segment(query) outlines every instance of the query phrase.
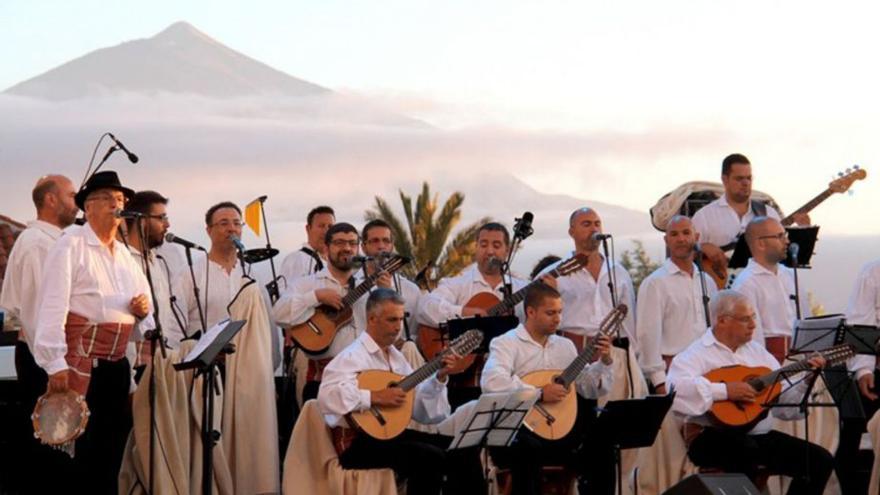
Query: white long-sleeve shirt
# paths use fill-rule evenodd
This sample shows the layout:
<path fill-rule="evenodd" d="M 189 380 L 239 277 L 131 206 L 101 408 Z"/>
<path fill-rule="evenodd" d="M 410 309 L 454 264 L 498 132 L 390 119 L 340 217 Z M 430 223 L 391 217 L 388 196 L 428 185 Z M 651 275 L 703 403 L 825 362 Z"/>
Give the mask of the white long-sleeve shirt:
<path fill-rule="evenodd" d="M 327 261 L 322 258 L 323 267 L 319 267 L 314 257 L 304 251 L 303 248 L 315 251 L 308 243 L 304 243 L 301 248 L 288 254 L 284 259 L 279 270 L 279 274 L 283 276 L 287 286 L 289 286 L 298 278 L 310 275 L 318 272 L 327 266 Z M 279 286 L 284 288 L 284 283 Z"/>
<path fill-rule="evenodd" d="M 875 260 L 863 266 L 856 279 L 847 305 L 846 314 L 848 324 L 861 325 L 880 326 L 880 260 Z M 857 378 L 873 372 L 876 362 L 876 357 L 865 355 L 858 355 L 850 360 L 849 367 L 851 371 L 855 371 Z"/>
<path fill-rule="evenodd" d="M 393 346 L 389 346 L 387 359 L 383 351 L 367 332 L 362 332 L 358 338 L 338 354 L 324 369 L 317 400 L 326 422 L 331 427 L 344 426 L 343 418 L 346 414 L 356 411 L 364 411 L 371 406 L 371 391 L 358 388 L 357 376 L 361 371 L 374 370 L 388 370 L 403 376 L 409 375 L 413 370 L 401 352 Z M 415 398 L 413 408 L 413 419 L 418 422 L 428 424 L 437 423 L 447 417 L 451 411 L 447 396 L 447 387 L 434 376 L 420 383 L 415 389 Z"/>
<path fill-rule="evenodd" d="M 422 292 L 416 284 L 396 272 L 393 276 L 393 281 L 392 288 L 402 296 L 405 301 L 406 324 L 410 332 L 410 336 L 413 340 L 416 338 L 417 326 L 417 313 Z M 358 328 L 366 328 L 366 301 L 369 296 L 365 295 L 358 300 L 354 306 L 355 312 L 355 326 Z M 355 273 L 355 277 L 356 285 L 361 284 L 365 279 L 362 268 Z M 402 324 L 399 339 L 406 339 L 406 328 Z M 376 290 L 375 284 L 370 291 Z"/>
<path fill-rule="evenodd" d="M 643 372 L 650 382 L 656 386 L 665 382 L 666 374 L 666 365 L 662 357 L 676 355 L 701 336 L 707 328 L 700 277 L 697 267 L 693 265 L 693 276 L 683 271 L 671 260 L 667 258 L 664 263 L 641 283 L 638 293 L 638 304 L 636 321 L 637 337 L 639 348 L 638 360 Z M 711 298 L 718 290 L 710 277 L 703 275 L 707 296 Z"/>
<path fill-rule="evenodd" d="M 35 220 L 28 223 L 27 227 L 19 236 L 9 254 L 7 268 L 0 295 L 0 306 L 22 322 L 21 336 L 32 351 L 36 331 L 38 308 L 38 298 L 44 263 L 51 248 L 62 234 L 62 230 L 56 226 L 41 220 Z"/>
<path fill-rule="evenodd" d="M 536 389 L 522 381 L 522 377 L 532 372 L 544 370 L 563 370 L 576 359 L 578 355 L 575 347 L 570 339 L 551 334 L 543 346 L 534 340 L 522 324 L 491 341 L 489 356 L 484 366 L 480 381 L 481 390 L 486 393 L 506 392 L 521 389 Z M 575 381 L 578 393 L 584 398 L 593 399 L 606 394 L 611 388 L 613 381 L 613 366 L 606 366 L 599 360 L 584 368 Z"/>
<path fill-rule="evenodd" d="M 328 289 L 335 290 L 339 295 L 344 297 L 349 290 L 333 277 L 327 267 L 318 273 L 295 279 L 282 293 L 278 301 L 274 304 L 272 312 L 276 322 L 283 326 L 293 326 L 304 322 L 313 316 L 317 307 L 321 304 L 317 299 L 316 290 L 321 289 Z M 352 306 L 354 316 L 350 322 L 338 328 L 335 337 L 327 351 L 318 355 L 307 355 L 311 359 L 322 359 L 331 358 L 337 355 L 357 338 L 358 333 L 365 327 L 365 308 L 366 294 L 355 302 Z"/>
<path fill-rule="evenodd" d="M 185 304 L 185 298 L 181 298 L 171 283 L 172 277 L 172 266 L 153 250 L 149 259 L 151 275 L 156 298 L 155 304 L 158 308 L 159 320 L 162 326 L 162 330 L 168 345 L 172 348 L 177 348 L 181 340 L 185 337 L 184 330 L 186 328 L 188 315 Z M 131 254 L 143 271 L 143 255 L 135 249 L 130 247 Z M 175 296 L 175 306 L 172 310 L 172 296 Z"/>
<path fill-rule="evenodd" d="M 754 259 L 750 259 L 745 269 L 736 277 L 732 288 L 742 293 L 749 300 L 757 315 L 756 324 L 753 339 L 763 344 L 766 337 L 793 336 L 793 329 L 797 319 L 796 304 L 790 297 L 795 293 L 793 273 L 791 269 L 780 264 L 775 274 L 757 263 Z M 801 286 L 800 297 L 802 317 L 806 318 L 811 315 Z"/>
<path fill-rule="evenodd" d="M 483 277 L 475 263 L 455 277 L 442 279 L 436 289 L 422 297 L 419 309 L 419 323 L 438 328 L 442 322 L 462 317 L 462 311 L 465 305 L 473 296 L 484 292 L 493 294 L 501 301 L 504 297 L 504 284 L 500 283 L 493 287 Z M 513 293 L 528 284 L 525 280 L 513 278 L 512 285 Z M 524 320 L 522 306 L 522 302 L 516 306 L 516 313 L 520 320 Z"/>
<path fill-rule="evenodd" d="M 207 322 L 208 329 L 229 317 L 227 307 L 240 290 L 243 274 L 241 263 L 237 260 L 231 272 L 227 273 L 225 269 L 217 263 L 208 259 L 206 254 L 193 260 L 193 269 L 196 284 L 199 289 L 199 297 Z M 178 292 L 184 301 L 188 313 L 187 320 L 187 329 L 189 334 L 201 328 L 200 317 L 193 290 L 192 277 L 187 271 L 178 275 L 180 283 Z M 206 291 L 206 271 L 208 278 Z"/>
<path fill-rule="evenodd" d="M 129 310 L 131 298 L 144 293 L 152 307 L 149 287 L 142 270 L 123 243 L 114 240 L 113 254 L 98 238 L 89 224 L 81 228 L 70 230 L 62 236 L 50 250 L 44 266 L 39 299 L 39 314 L 33 350 L 35 361 L 50 375 L 68 368 L 65 358 L 67 348 L 64 329 L 68 312 L 80 315 L 95 323 L 115 322 L 136 325 L 131 338 L 141 340 L 143 330 L 153 328 L 152 308 L 145 319 L 137 322 Z"/>
<path fill-rule="evenodd" d="M 750 207 L 741 219 L 738 214 L 728 203 L 726 195 L 722 196 L 699 210 L 692 218 L 694 228 L 700 235 L 700 242 L 714 244 L 720 247 L 732 242 L 745 231 L 748 224 L 755 216 Z M 767 216 L 780 221 L 780 214 L 771 206 L 767 204 Z"/>
<path fill-rule="evenodd" d="M 672 409 L 674 413 L 685 420 L 705 425 L 712 425 L 711 420 L 706 414 L 715 402 L 727 400 L 727 389 L 725 383 L 712 383 L 702 375 L 721 367 L 736 365 L 752 367 L 765 367 L 771 370 L 779 369 L 779 363 L 762 345 L 753 340 L 733 351 L 725 345 L 718 341 L 710 327 L 701 337 L 673 359 L 667 378 L 667 385 L 676 391 Z M 779 403 L 786 404 L 799 400 L 806 391 L 806 383 L 802 382 L 792 387 L 788 387 L 780 397 Z M 802 417 L 798 407 L 771 407 L 771 415 L 781 419 L 794 419 Z M 769 415 L 755 425 L 749 434 L 765 434 L 772 429 L 773 422 Z M 797 381 L 794 376 L 790 378 L 792 382 Z"/>
<path fill-rule="evenodd" d="M 584 268 L 565 276 L 557 278 L 557 287 L 564 303 L 562 319 L 559 329 L 573 334 L 593 336 L 597 332 L 601 322 L 614 308 L 608 286 L 608 272 L 606 263 L 603 259 L 598 279 L 594 279 L 590 272 Z M 634 351 L 638 350 L 638 343 L 636 339 L 636 306 L 635 293 L 629 273 L 620 264 L 616 263 L 612 265 L 616 278 L 615 291 L 617 302 L 628 305 L 628 311 L 622 325 Z M 561 261 L 547 267 L 540 275 L 546 274 L 557 267 Z"/>

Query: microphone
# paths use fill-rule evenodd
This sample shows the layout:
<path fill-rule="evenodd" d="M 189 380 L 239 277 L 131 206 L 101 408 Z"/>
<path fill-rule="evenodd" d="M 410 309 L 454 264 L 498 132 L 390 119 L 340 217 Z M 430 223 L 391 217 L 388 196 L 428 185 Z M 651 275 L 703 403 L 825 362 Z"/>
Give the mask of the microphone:
<path fill-rule="evenodd" d="M 235 235 L 231 233 L 228 238 L 235 246 L 238 251 L 242 253 L 247 249 L 245 247 L 239 238 Z"/>
<path fill-rule="evenodd" d="M 136 219 L 144 217 L 145 215 L 141 213 L 135 211 L 127 210 L 116 208 L 114 211 L 114 217 L 118 218 L 131 219 Z"/>
<path fill-rule="evenodd" d="M 178 244 L 186 248 L 200 250 L 200 251 L 207 252 L 205 248 L 193 242 L 180 238 L 169 232 L 165 236 L 165 241 Z"/>
<path fill-rule="evenodd" d="M 139 160 L 138 156 L 128 150 L 123 143 L 116 138 L 113 134 L 108 132 L 107 134 L 114 142 L 127 156 L 130 162 L 134 164 L 138 162 Z"/>
<path fill-rule="evenodd" d="M 612 235 L 610 234 L 597 233 L 599 232 L 595 233 L 591 236 L 594 241 L 598 242 L 606 240 L 612 237 Z"/>
<path fill-rule="evenodd" d="M 488 263 L 489 267 L 496 267 L 500 269 L 504 266 L 504 261 L 499 258 L 493 256 L 489 258 Z"/>
<path fill-rule="evenodd" d="M 533 220 L 533 216 L 532 212 L 526 211 L 521 218 L 516 218 L 514 228 L 514 236 L 519 238 L 524 239 L 528 237 L 533 234 L 533 230 L 531 226 Z"/>
<path fill-rule="evenodd" d="M 792 259 L 796 264 L 797 260 L 799 251 L 799 243 L 793 242 L 788 245 L 787 253 L 790 259 Z"/>
<path fill-rule="evenodd" d="M 370 256 L 364 256 L 356 255 L 349 258 L 352 263 L 357 263 L 362 264 L 368 261 L 372 261 L 374 258 Z"/>

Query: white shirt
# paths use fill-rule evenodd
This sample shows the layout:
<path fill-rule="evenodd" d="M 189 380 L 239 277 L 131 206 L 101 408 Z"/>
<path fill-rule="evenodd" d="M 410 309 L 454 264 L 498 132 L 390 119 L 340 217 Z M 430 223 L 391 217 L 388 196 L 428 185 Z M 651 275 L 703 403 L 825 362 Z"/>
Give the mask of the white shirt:
<path fill-rule="evenodd" d="M 316 273 L 320 270 L 314 258 L 301 249 L 292 252 L 285 257 L 278 273 L 283 276 L 288 287 L 298 278 Z M 308 243 L 304 243 L 302 247 L 310 250 L 315 251 Z M 328 262 L 321 257 L 325 269 Z"/>
<path fill-rule="evenodd" d="M 610 291 L 608 287 L 608 274 L 607 265 L 604 258 L 597 281 L 585 267 L 568 275 L 557 278 L 557 286 L 564 304 L 560 330 L 580 335 L 594 335 L 598 330 L 600 323 L 613 309 Z M 628 305 L 628 311 L 622 325 L 626 336 L 630 338 L 632 350 L 637 350 L 635 322 L 636 303 L 635 294 L 629 273 L 620 264 L 614 263 L 613 268 L 616 278 L 615 290 L 618 304 L 622 303 Z M 556 268 L 562 260 L 547 267 L 540 275 L 543 275 Z"/>
<path fill-rule="evenodd" d="M 431 292 L 423 296 L 420 304 L 418 322 L 433 327 L 439 327 L 441 323 L 453 319 L 462 317 L 462 311 L 466 303 L 475 295 L 485 292 L 493 294 L 501 301 L 504 299 L 503 282 L 493 287 L 488 283 L 480 272 L 476 262 L 457 276 L 440 280 L 438 287 Z M 527 285 L 526 281 L 514 277 L 512 281 L 513 293 Z M 524 320 L 522 302 L 516 305 L 516 313 L 520 321 Z"/>
<path fill-rule="evenodd" d="M 243 273 L 240 262 L 237 258 L 235 264 L 229 273 L 219 264 L 210 260 L 206 255 L 194 260 L 193 269 L 201 303 L 205 316 L 208 329 L 230 316 L 227 307 L 238 293 L 242 283 Z M 179 293 L 184 300 L 188 315 L 187 320 L 188 334 L 201 329 L 201 323 L 199 313 L 194 294 L 191 275 L 187 273 L 178 274 L 180 282 Z M 207 290 L 205 289 L 206 279 L 207 272 Z"/>
<path fill-rule="evenodd" d="M 32 350 L 36 330 L 38 309 L 38 297 L 43 266 L 50 249 L 61 235 L 63 231 L 56 226 L 40 220 L 35 220 L 28 223 L 27 228 L 21 232 L 9 254 L 7 268 L 0 295 L 0 306 L 22 322 L 22 336 L 29 346 Z"/>
<path fill-rule="evenodd" d="M 666 365 L 662 357 L 676 355 L 701 336 L 707 329 L 700 275 L 697 266 L 693 265 L 693 277 L 682 270 L 668 257 L 660 267 L 643 280 L 638 291 L 638 302 L 636 324 L 639 353 L 638 361 L 645 375 L 652 384 L 657 385 L 665 383 Z M 712 279 L 704 274 L 703 278 L 707 294 L 711 298 L 718 290 Z"/>
<path fill-rule="evenodd" d="M 744 232 L 748 224 L 755 216 L 750 205 L 745 215 L 741 219 L 738 214 L 727 202 L 726 195 L 722 196 L 703 207 L 692 218 L 693 226 L 700 235 L 700 242 L 714 244 L 720 247 L 733 241 Z M 780 214 L 771 206 L 767 204 L 766 209 L 767 216 L 780 221 Z"/>
<path fill-rule="evenodd" d="M 130 299 L 140 294 L 145 294 L 152 309 L 149 286 L 142 270 L 123 243 L 114 240 L 113 254 L 101 242 L 88 224 L 81 228 L 69 231 L 59 239 L 49 252 L 44 266 L 39 299 L 39 314 L 33 350 L 35 361 L 50 375 L 68 368 L 65 358 L 67 348 L 64 329 L 68 312 L 80 315 L 95 323 L 117 322 L 136 325 L 132 335 L 133 339 L 141 340 L 143 330 L 154 328 L 152 315 L 138 322 L 129 311 Z"/>
<path fill-rule="evenodd" d="M 735 279 L 732 288 L 744 294 L 755 310 L 757 317 L 753 339 L 763 344 L 766 337 L 781 336 L 793 337 L 793 329 L 797 319 L 796 304 L 791 298 L 794 293 L 794 279 L 792 269 L 779 264 L 775 274 L 757 263 L 754 259 L 750 259 L 746 267 Z M 805 307 L 806 300 L 800 290 L 802 315 L 804 318 L 810 316 L 809 309 Z"/>
<path fill-rule="evenodd" d="M 315 309 L 321 304 L 318 300 L 315 291 L 319 289 L 330 289 L 334 290 L 343 297 L 347 294 L 348 288 L 339 283 L 332 275 L 326 266 L 321 272 L 296 279 L 282 292 L 278 301 L 274 304 L 272 312 L 276 322 L 283 326 L 292 326 L 305 322 L 314 315 Z M 311 359 L 322 359 L 331 358 L 337 355 L 355 340 L 361 329 L 365 328 L 365 322 L 361 322 L 360 318 L 365 318 L 365 301 L 367 296 L 363 295 L 352 306 L 354 316 L 350 322 L 338 328 L 335 336 L 328 350 L 318 355 L 306 354 Z"/>
<path fill-rule="evenodd" d="M 551 334 L 543 346 L 534 340 L 521 323 L 519 326 L 493 339 L 490 344 L 490 351 L 481 376 L 480 385 L 483 392 L 487 393 L 506 392 L 521 389 L 536 389 L 522 381 L 522 377 L 534 371 L 551 370 L 563 370 L 577 358 L 578 352 L 570 339 Z M 575 381 L 578 393 L 585 398 L 592 399 L 606 394 L 611 388 L 613 381 L 613 366 L 606 366 L 599 360 L 583 368 Z"/>
<path fill-rule="evenodd" d="M 369 370 L 387 370 L 403 376 L 410 375 L 414 371 L 401 352 L 393 346 L 389 346 L 387 360 L 385 354 L 365 330 L 358 338 L 336 356 L 324 369 L 317 400 L 326 422 L 330 427 L 344 426 L 343 416 L 354 411 L 363 411 L 371 407 L 371 395 L 369 390 L 358 388 L 357 376 L 359 372 Z M 413 408 L 413 420 L 427 424 L 436 423 L 447 417 L 451 410 L 448 400 L 446 385 L 435 378 L 437 374 L 419 384 L 415 389 L 415 398 Z"/>
<path fill-rule="evenodd" d="M 855 281 L 854 286 L 847 305 L 846 314 L 848 324 L 861 325 L 880 326 L 880 259 L 865 264 L 860 271 Z M 858 355 L 850 360 L 850 370 L 855 371 L 858 379 L 865 374 L 872 373 L 875 366 L 876 357 L 867 355 Z"/>
<path fill-rule="evenodd" d="M 417 312 L 420 298 L 422 294 L 420 289 L 416 284 L 396 272 L 393 276 L 393 281 L 392 288 L 402 296 L 405 301 L 406 323 L 409 329 L 411 339 L 415 340 L 418 327 L 417 324 Z M 355 324 L 356 328 L 366 328 L 366 301 L 369 296 L 366 294 L 359 299 L 354 305 L 355 315 Z M 355 273 L 355 278 L 357 286 L 365 280 L 363 268 Z M 401 339 L 407 339 L 406 327 L 402 325 L 399 337 Z M 375 285 L 370 291 L 375 290 Z"/>
<path fill-rule="evenodd" d="M 711 421 L 706 415 L 715 401 L 727 400 L 727 390 L 725 383 L 712 383 L 702 375 L 721 367 L 735 365 L 754 367 L 765 367 L 775 371 L 780 367 L 778 361 L 760 344 L 753 340 L 734 351 L 716 339 L 711 327 L 701 337 L 673 359 L 667 378 L 667 383 L 676 393 L 672 408 L 673 413 L 685 420 L 705 425 L 711 425 Z M 779 403 L 787 404 L 799 400 L 806 391 L 806 383 L 802 382 L 785 390 L 779 399 Z M 802 417 L 798 407 L 773 407 L 770 414 L 781 419 L 794 419 Z M 749 434 L 762 434 L 772 430 L 773 420 L 768 416 L 756 424 Z M 792 382 L 798 377 L 791 377 Z"/>
<path fill-rule="evenodd" d="M 162 330 L 168 345 L 172 348 L 177 348 L 180 342 L 185 336 L 184 332 L 180 325 L 181 322 L 186 328 L 187 312 L 185 308 L 185 301 L 176 302 L 185 298 L 175 297 L 176 307 L 172 309 L 172 297 L 177 292 L 171 286 L 171 266 L 159 255 L 153 249 L 153 254 L 150 258 L 150 269 L 158 310 L 159 320 L 162 326 Z M 143 271 L 143 257 L 141 253 L 130 246 L 130 252 Z M 173 312 L 177 311 L 177 319 Z M 180 323 L 177 322 L 180 317 Z"/>

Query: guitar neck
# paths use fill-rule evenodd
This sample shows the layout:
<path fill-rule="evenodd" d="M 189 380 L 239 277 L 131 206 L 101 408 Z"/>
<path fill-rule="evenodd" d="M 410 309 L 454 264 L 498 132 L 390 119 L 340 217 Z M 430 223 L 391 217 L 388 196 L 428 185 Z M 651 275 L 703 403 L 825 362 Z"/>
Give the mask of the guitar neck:
<path fill-rule="evenodd" d="M 442 367 L 442 360 L 445 353 L 441 353 L 412 373 L 401 380 L 397 386 L 403 390 L 406 391 L 413 389 L 425 380 L 429 378 Z"/>
<path fill-rule="evenodd" d="M 540 279 L 531 282 L 504 299 L 504 300 L 493 306 L 487 310 L 487 316 L 496 316 L 512 312 L 516 305 L 523 301 L 529 288 L 536 284 L 543 283 Z M 547 274 L 554 278 L 558 278 L 559 274 L 558 270 L 554 269 Z"/>
<path fill-rule="evenodd" d="M 794 217 L 795 215 L 808 213 L 835 193 L 829 188 L 816 196 L 804 205 L 789 215 L 782 219 L 781 224 L 784 226 L 788 226 L 794 223 Z"/>
<path fill-rule="evenodd" d="M 802 360 L 783 367 L 756 379 L 756 381 L 760 383 L 762 389 L 772 384 L 778 380 L 780 376 L 784 376 L 786 374 L 808 370 L 810 367 L 806 360 Z"/>
<path fill-rule="evenodd" d="M 393 274 L 404 265 L 393 259 L 388 265 L 384 266 L 381 270 L 377 271 L 371 275 L 369 275 L 358 285 L 346 294 L 342 299 L 342 303 L 344 308 L 350 307 L 361 297 L 370 291 L 370 290 L 375 284 L 381 273 L 385 272 Z"/>

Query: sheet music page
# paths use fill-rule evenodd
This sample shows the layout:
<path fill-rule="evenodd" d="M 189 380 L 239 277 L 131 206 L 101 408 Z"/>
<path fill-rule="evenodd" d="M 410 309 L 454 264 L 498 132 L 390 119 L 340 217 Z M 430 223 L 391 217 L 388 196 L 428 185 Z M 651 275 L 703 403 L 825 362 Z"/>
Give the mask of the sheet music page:
<path fill-rule="evenodd" d="M 231 320 L 228 318 L 219 322 L 202 335 L 196 344 L 184 359 L 184 362 L 190 362 L 198 357 L 218 336 Z"/>

